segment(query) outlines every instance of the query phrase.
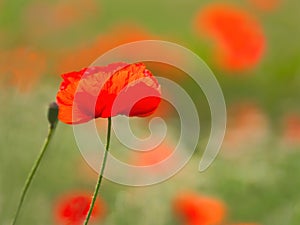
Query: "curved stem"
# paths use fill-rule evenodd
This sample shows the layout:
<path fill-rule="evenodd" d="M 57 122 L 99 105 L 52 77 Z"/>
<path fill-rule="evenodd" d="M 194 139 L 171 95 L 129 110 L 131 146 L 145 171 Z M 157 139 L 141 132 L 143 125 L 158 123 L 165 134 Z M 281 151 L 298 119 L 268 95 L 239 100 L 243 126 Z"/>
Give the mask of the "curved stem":
<path fill-rule="evenodd" d="M 109 149 L 111 133 L 111 117 L 109 117 L 108 120 L 107 140 L 106 147 L 102 164 L 98 179 L 97 183 L 95 187 L 95 189 L 90 207 L 84 223 L 84 225 L 87 225 L 91 216 L 97 197 L 99 191 L 103 176 L 106 163 Z"/>
<path fill-rule="evenodd" d="M 30 173 L 29 173 L 23 188 L 16 213 L 12 223 L 12 225 L 15 225 L 18 217 L 26 195 L 29 187 L 37 170 L 44 155 L 51 139 L 54 133 L 55 129 L 56 126 L 51 125 L 49 128 L 47 137 L 46 138 L 39 154 L 36 160 L 31 169 Z"/>

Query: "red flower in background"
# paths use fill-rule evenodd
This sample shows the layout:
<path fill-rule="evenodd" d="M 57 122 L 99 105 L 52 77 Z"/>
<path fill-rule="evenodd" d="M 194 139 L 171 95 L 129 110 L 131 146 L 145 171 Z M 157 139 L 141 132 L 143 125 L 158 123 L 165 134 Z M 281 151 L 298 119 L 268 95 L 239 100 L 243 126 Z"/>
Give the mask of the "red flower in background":
<path fill-rule="evenodd" d="M 93 61 L 110 50 L 121 45 L 126 44 L 133 42 L 147 40 L 160 39 L 157 35 L 152 33 L 148 31 L 146 27 L 141 26 L 134 23 L 127 22 L 125 23 L 119 24 L 109 29 L 105 32 L 100 34 L 95 40 L 83 43 L 71 49 L 60 48 L 59 52 L 55 52 L 57 53 L 52 57 L 57 58 L 57 63 L 56 73 L 60 74 L 64 71 L 77 70 L 91 64 Z M 181 81 L 189 76 L 174 66 L 158 62 L 152 62 L 148 61 L 150 62 L 145 62 L 146 66 L 152 70 L 165 77 L 180 81 Z M 183 62 L 182 57 L 179 53 L 178 55 L 172 55 L 172 58 L 177 60 Z M 161 48 L 159 49 L 150 49 L 154 52 L 160 52 Z"/>
<path fill-rule="evenodd" d="M 46 58 L 44 54 L 38 51 L 26 46 L 22 46 L 8 51 L 0 51 L 0 81 L 3 81 L 4 85 L 11 85 L 15 87 L 22 92 L 27 92 L 32 90 L 38 81 L 41 76 L 45 71 L 46 67 Z"/>
<path fill-rule="evenodd" d="M 134 161 L 133 159 L 133 164 L 137 166 L 150 166 L 159 163 L 164 160 L 168 158 L 173 152 L 173 149 L 170 147 L 166 145 L 160 145 L 154 149 L 147 151 L 142 152 L 138 152 L 135 156 Z"/>
<path fill-rule="evenodd" d="M 28 32 L 26 34 L 30 40 L 34 39 L 34 40 L 47 37 L 49 38 L 56 37 L 55 35 L 60 34 L 71 28 L 75 28 L 78 29 L 78 25 L 81 24 L 94 16 L 99 15 L 99 6 L 96 0 L 73 0 L 71 6 L 69 1 L 63 0 L 59 1 L 32 1 L 24 7 L 24 12 L 21 16 L 24 23 L 25 28 Z M 39 18 L 38 20 L 35 18 Z"/>
<path fill-rule="evenodd" d="M 175 152 L 174 150 L 176 146 L 174 146 L 170 143 L 163 143 L 158 146 L 150 150 L 146 151 L 135 151 L 133 154 L 132 160 L 131 164 L 136 166 L 147 167 L 145 166 L 150 166 L 149 170 L 146 172 L 149 172 L 149 175 L 158 174 L 156 175 L 160 176 L 168 172 L 170 168 L 171 168 L 178 163 L 179 159 L 180 156 L 179 156 L 173 152 Z"/>
<path fill-rule="evenodd" d="M 60 224 L 71 225 L 77 225 L 81 224 L 84 220 L 88 212 L 92 197 L 92 196 L 86 193 L 72 193 L 74 194 L 69 194 L 65 196 L 64 196 L 58 200 L 55 206 L 54 212 L 56 221 Z M 92 219 L 96 220 L 104 216 L 106 210 L 105 209 L 105 205 L 103 201 L 98 198 L 95 204 L 95 206 L 92 212 Z"/>
<path fill-rule="evenodd" d="M 226 135 L 223 143 L 223 147 L 228 150 L 222 153 L 233 156 L 238 156 L 244 152 L 239 150 L 249 147 L 249 143 L 254 143 L 258 144 L 263 142 L 267 136 L 269 127 L 268 120 L 267 116 L 261 108 L 255 102 L 247 101 L 236 103 L 229 106 L 228 115 L 228 119 Z M 251 149 L 253 146 L 251 144 Z"/>
<path fill-rule="evenodd" d="M 202 196 L 195 193 L 184 193 L 177 196 L 174 201 L 174 211 L 178 216 L 182 218 L 185 224 L 192 225 L 215 225 L 220 224 L 223 220 L 225 216 L 226 209 L 224 203 L 217 199 L 209 197 Z"/>
<path fill-rule="evenodd" d="M 248 0 L 252 5 L 258 9 L 262 10 L 263 11 L 273 11 L 279 8 L 280 4 L 281 4 L 282 0 Z"/>
<path fill-rule="evenodd" d="M 120 45 L 131 42 L 151 39 L 156 38 L 144 29 L 139 27 L 134 24 L 126 24 L 124 25 L 120 25 L 111 30 L 106 33 L 100 35 L 95 41 L 90 44 L 79 47 L 74 50 L 69 51 L 65 49 L 57 56 L 61 60 L 57 60 L 60 62 L 57 69 L 59 73 L 62 71 L 68 71 L 74 69 L 78 69 L 84 67 L 88 65 L 101 55 L 110 50 Z"/>
<path fill-rule="evenodd" d="M 295 114 L 293 114 L 286 116 L 286 118 L 284 119 L 283 138 L 285 143 L 291 145 L 300 145 L 300 116 Z"/>
<path fill-rule="evenodd" d="M 62 75 L 64 81 L 61 83 L 59 92 L 57 94 L 57 103 L 59 106 L 59 119 L 63 122 L 69 124 L 74 124 L 83 123 L 98 117 L 106 118 L 122 114 L 122 115 L 143 117 L 153 113 L 160 103 L 160 85 L 143 63 L 130 64 L 120 63 L 116 63 L 103 67 L 95 67 L 84 69 L 78 72 L 73 72 Z"/>
<path fill-rule="evenodd" d="M 264 33 L 260 23 L 247 12 L 234 6 L 226 5 L 210 5 L 199 12 L 196 19 L 196 29 L 202 34 L 203 32 L 214 40 L 216 45 L 215 50 L 215 54 L 216 60 L 221 67 L 228 70 L 239 71 L 247 70 L 252 68 L 258 64 L 264 54 L 266 42 Z"/>
<path fill-rule="evenodd" d="M 256 223 L 239 223 L 237 224 L 231 224 L 234 225 L 260 225 Z"/>

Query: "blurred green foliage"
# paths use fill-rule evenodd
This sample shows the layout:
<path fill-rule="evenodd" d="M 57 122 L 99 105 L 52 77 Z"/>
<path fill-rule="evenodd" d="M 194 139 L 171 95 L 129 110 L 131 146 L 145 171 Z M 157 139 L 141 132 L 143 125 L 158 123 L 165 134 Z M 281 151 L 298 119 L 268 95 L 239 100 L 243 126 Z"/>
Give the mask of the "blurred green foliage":
<path fill-rule="evenodd" d="M 164 183 L 142 188 L 127 187 L 104 181 L 101 190 L 101 196 L 108 204 L 108 214 L 101 224 L 122 224 L 165 225 L 178 223 L 172 212 L 172 199 L 179 191 L 192 190 L 204 195 L 212 195 L 224 200 L 229 210 L 227 220 L 231 222 L 255 222 L 267 225 L 298 225 L 300 220 L 300 182 L 298 178 L 300 150 L 299 145 L 295 147 L 288 147 L 282 144 L 282 121 L 285 114 L 292 112 L 300 112 L 299 98 L 300 94 L 300 35 L 299 16 L 300 2 L 295 0 L 286 0 L 275 12 L 265 12 L 257 10 L 246 1 L 229 1 L 247 9 L 255 15 L 262 25 L 267 39 L 267 51 L 261 63 L 251 71 L 236 73 L 225 71 L 217 67 L 211 57 L 212 43 L 199 37 L 194 30 L 193 21 L 196 13 L 202 6 L 213 1 L 180 0 L 122 1 L 72 1 L 14 1 L 2 0 L 0 4 L 0 48 L 2 52 L 25 46 L 35 49 L 45 54 L 47 68 L 30 91 L 23 92 L 11 84 L 9 74 L 0 74 L 0 194 L 0 224 L 9 224 L 14 212 L 23 183 L 47 132 L 46 110 L 48 103 L 54 100 L 60 80 L 54 69 L 58 63 L 56 56 L 93 41 L 98 37 L 123 24 L 133 24 L 160 39 L 173 41 L 191 49 L 206 61 L 215 73 L 223 90 L 228 107 L 235 103 L 252 101 L 258 104 L 269 120 L 269 134 L 262 143 L 248 142 L 236 157 L 228 157 L 224 148 L 219 157 L 207 171 L 199 173 L 197 168 L 209 131 L 209 112 L 204 96 L 196 85 L 188 79 L 179 82 L 192 94 L 192 98 L 199 101 L 197 106 L 201 112 L 200 117 L 205 136 L 201 138 L 197 151 L 193 158 L 181 172 Z M 71 126 L 59 124 L 57 132 L 31 188 L 22 211 L 19 224 L 53 224 L 53 207 L 58 196 L 73 190 L 82 190 L 92 191 L 96 180 L 96 175 L 89 174 L 89 170 L 77 149 Z M 57 24 L 44 24 L 43 12 L 52 13 L 43 6 L 54 10 L 60 3 L 76 9 L 81 18 L 61 27 Z"/>

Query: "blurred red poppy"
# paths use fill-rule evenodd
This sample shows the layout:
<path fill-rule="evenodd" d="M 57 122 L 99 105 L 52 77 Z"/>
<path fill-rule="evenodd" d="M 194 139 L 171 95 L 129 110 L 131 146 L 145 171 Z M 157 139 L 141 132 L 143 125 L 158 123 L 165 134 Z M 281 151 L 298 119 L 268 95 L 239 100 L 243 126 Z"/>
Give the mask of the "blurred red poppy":
<path fill-rule="evenodd" d="M 235 151 L 249 146 L 247 143 L 251 142 L 257 144 L 262 142 L 266 137 L 268 133 L 268 121 L 267 117 L 261 108 L 254 102 L 243 102 L 234 104 L 229 106 L 228 115 L 228 121 L 227 130 L 223 144 L 224 148 L 231 151 L 225 151 L 222 153 L 233 156 L 238 156 L 240 152 Z"/>
<path fill-rule="evenodd" d="M 118 115 L 137 116 L 141 117 L 151 115 L 159 105 L 161 93 L 159 84 L 152 74 L 143 63 L 128 64 L 124 63 L 117 63 L 102 67 L 97 67 L 85 68 L 78 72 L 72 72 L 62 75 L 63 81 L 57 94 L 57 103 L 59 106 L 59 119 L 63 122 L 69 124 L 76 124 L 83 123 L 98 117 L 106 118 Z"/>
<path fill-rule="evenodd" d="M 89 19 L 93 16 L 99 15 L 99 6 L 95 0 L 73 0 L 71 6 L 69 1 L 63 0 L 58 1 L 33 1 L 29 4 L 25 6 L 23 15 L 21 15 L 24 22 L 25 29 L 29 31 L 25 34 L 31 39 L 50 37 L 51 38 L 56 36 L 54 35 L 60 34 L 71 28 L 77 27 L 75 28 L 78 29 L 78 25 L 81 24 Z M 35 19 L 39 17 L 39 20 Z"/>
<path fill-rule="evenodd" d="M 160 146 L 155 148 L 155 149 L 148 151 L 140 152 L 136 153 L 135 158 L 133 162 L 134 165 L 139 166 L 150 166 L 158 163 L 164 160 L 170 156 L 173 152 L 172 148 L 166 145 L 158 145 Z"/>
<path fill-rule="evenodd" d="M 253 6 L 260 10 L 265 11 L 273 11 L 279 8 L 280 4 L 281 4 L 282 0 L 248 0 Z"/>
<path fill-rule="evenodd" d="M 77 225 L 82 224 L 88 212 L 92 197 L 92 196 L 84 192 L 77 193 L 72 193 L 64 196 L 59 199 L 58 200 L 55 206 L 54 211 L 55 220 L 60 224 L 69 225 Z M 106 208 L 104 203 L 99 197 L 96 201 L 94 209 L 93 209 L 91 218 L 95 220 L 102 218 L 105 214 Z"/>
<path fill-rule="evenodd" d="M 41 75 L 45 72 L 46 66 L 46 59 L 45 55 L 40 52 L 26 46 L 22 46 L 8 51 L 1 51 L 0 56 L 0 80 L 3 80 L 4 83 L 11 85 L 15 87 L 22 92 L 27 92 L 31 90 L 35 85 L 39 79 Z"/>
<path fill-rule="evenodd" d="M 210 5 L 200 11 L 196 18 L 196 27 L 197 31 L 210 37 L 214 40 L 216 45 L 215 52 L 216 61 L 221 68 L 232 71 L 241 71 L 251 69 L 259 63 L 265 51 L 266 42 L 262 27 L 258 21 L 250 14 L 245 10 L 229 5 L 217 4 L 219 5 Z"/>
<path fill-rule="evenodd" d="M 300 116 L 296 114 L 289 114 L 291 115 L 287 115 L 284 120 L 283 137 L 285 144 L 294 145 L 300 145 Z"/>
<path fill-rule="evenodd" d="M 184 223 L 190 225 L 215 225 L 219 224 L 223 221 L 225 216 L 226 210 L 225 206 L 223 202 L 217 199 L 209 197 L 202 196 L 195 193 L 184 193 L 177 196 L 174 201 L 174 210 L 177 215 L 182 218 Z"/>
<path fill-rule="evenodd" d="M 83 67 L 87 67 L 92 62 L 100 56 L 109 50 L 126 43 L 143 40 L 151 39 L 155 38 L 147 32 L 147 31 L 139 27 L 134 24 L 127 24 L 118 26 L 104 34 L 99 35 L 99 37 L 93 42 L 89 44 L 85 45 L 79 47 L 74 50 L 69 51 L 65 49 L 59 54 L 58 66 L 57 70 L 60 74 L 62 70 L 63 71 L 68 71 L 72 69 L 78 69 Z"/>
<path fill-rule="evenodd" d="M 149 175 L 154 175 L 161 176 L 167 173 L 170 169 L 171 168 L 178 164 L 180 156 L 174 153 L 176 151 L 174 150 L 176 146 L 172 146 L 172 144 L 170 143 L 163 143 L 148 151 L 138 151 L 140 152 L 135 151 L 133 154 L 133 159 L 131 163 L 132 165 L 144 167 L 150 166 L 145 174 Z"/>
<path fill-rule="evenodd" d="M 256 223 L 238 223 L 236 224 L 231 224 L 234 225 L 260 225 Z"/>

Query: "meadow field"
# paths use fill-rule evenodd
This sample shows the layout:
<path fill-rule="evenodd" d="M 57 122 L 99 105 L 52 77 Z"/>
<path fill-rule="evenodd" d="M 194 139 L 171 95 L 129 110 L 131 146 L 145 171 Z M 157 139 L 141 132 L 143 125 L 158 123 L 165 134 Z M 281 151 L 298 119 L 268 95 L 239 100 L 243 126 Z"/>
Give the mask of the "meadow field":
<path fill-rule="evenodd" d="M 204 94 L 194 81 L 184 72 L 173 67 L 153 62 L 145 62 L 148 69 L 154 74 L 174 81 L 187 91 L 195 103 L 201 125 L 200 138 L 194 154 L 185 167 L 173 176 L 161 183 L 142 187 L 125 186 L 105 179 L 101 186 L 97 210 L 90 224 L 119 225 L 300 225 L 300 100 L 300 2 L 295 0 L 245 0 L 213 1 L 181 0 L 112 1 L 106 0 L 43 1 L 33 0 L 15 1 L 1 0 L 0 5 L 0 212 L 0 225 L 10 225 L 15 212 L 26 177 L 46 137 L 48 128 L 47 113 L 48 105 L 55 100 L 61 81 L 61 74 L 87 67 L 102 54 L 118 45 L 143 40 L 162 40 L 176 43 L 191 50 L 204 60 L 214 73 L 222 89 L 227 109 L 227 126 L 224 141 L 217 157 L 209 168 L 202 172 L 197 170 L 209 137 L 211 123 L 210 110 Z M 72 220 L 61 211 L 69 196 L 92 196 L 97 179 L 97 175 L 84 160 L 77 146 L 72 127 L 59 121 L 56 131 L 27 195 L 17 223 L 21 225 L 71 225 L 82 224 L 81 218 Z M 112 134 L 111 153 L 125 162 L 143 165 L 159 162 L 172 152 L 180 134 L 180 121 L 175 109 L 163 101 L 154 115 L 164 119 L 168 128 L 167 140 L 147 157 L 132 155 L 132 151 L 118 141 L 116 135 Z M 136 136 L 143 137 L 149 135 L 148 118 L 129 118 Z M 106 118 L 97 118 L 98 134 L 104 139 L 106 134 Z M 69 202 L 70 210 L 83 210 L 80 205 L 73 206 Z M 158 174 L 162 171 L 152 171 Z"/>

